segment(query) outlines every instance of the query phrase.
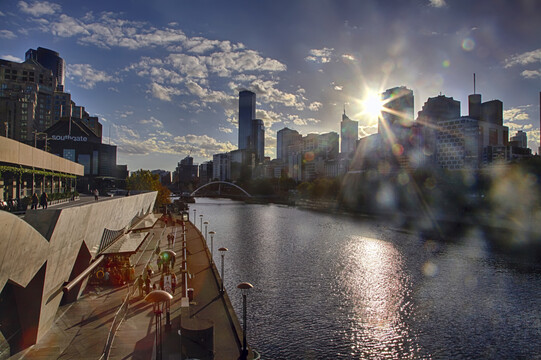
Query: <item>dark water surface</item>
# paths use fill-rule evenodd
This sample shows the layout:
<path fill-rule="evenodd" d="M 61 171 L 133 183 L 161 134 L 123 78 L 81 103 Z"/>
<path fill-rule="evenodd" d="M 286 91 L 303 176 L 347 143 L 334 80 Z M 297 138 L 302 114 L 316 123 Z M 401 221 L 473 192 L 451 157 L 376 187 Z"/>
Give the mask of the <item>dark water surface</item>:
<path fill-rule="evenodd" d="M 415 231 L 406 231 L 380 220 L 362 219 L 341 215 L 325 214 L 276 205 L 252 205 L 226 200 L 199 199 L 190 208 L 190 219 L 196 210 L 196 226 L 200 225 L 200 215 L 209 222 L 208 231 L 215 230 L 213 250 L 215 262 L 220 270 L 220 255 L 217 249 L 223 246 L 229 249 L 225 257 L 225 285 L 239 318 L 242 314 L 242 295 L 235 285 L 246 280 L 255 286 L 248 295 L 248 343 L 262 354 L 262 359 L 541 359 L 541 266 L 526 270 L 515 267 L 498 255 L 486 251 L 482 232 L 471 231 L 450 245 L 420 239 Z"/>

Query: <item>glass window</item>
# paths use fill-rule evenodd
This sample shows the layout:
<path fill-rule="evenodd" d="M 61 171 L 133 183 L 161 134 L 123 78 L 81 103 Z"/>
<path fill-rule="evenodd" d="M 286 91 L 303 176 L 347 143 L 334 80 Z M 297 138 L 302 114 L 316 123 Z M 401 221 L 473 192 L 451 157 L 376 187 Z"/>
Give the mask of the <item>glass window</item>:
<path fill-rule="evenodd" d="M 88 154 L 79 154 L 78 159 L 78 163 L 84 166 L 84 175 L 89 175 L 90 173 L 90 155 Z"/>
<path fill-rule="evenodd" d="M 93 150 L 92 163 L 92 174 L 94 175 L 98 175 L 99 154 L 97 150 L 95 150 L 94 152 Z"/>
<path fill-rule="evenodd" d="M 63 158 L 67 159 L 71 161 L 75 162 L 75 149 L 64 149 L 63 152 Z"/>

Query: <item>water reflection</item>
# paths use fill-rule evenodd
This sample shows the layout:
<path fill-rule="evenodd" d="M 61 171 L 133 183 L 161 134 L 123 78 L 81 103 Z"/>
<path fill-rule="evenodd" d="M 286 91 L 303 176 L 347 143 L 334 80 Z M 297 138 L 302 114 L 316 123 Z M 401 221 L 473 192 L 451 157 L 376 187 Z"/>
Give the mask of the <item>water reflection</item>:
<path fill-rule="evenodd" d="M 352 305 L 352 311 L 350 320 L 351 334 L 347 341 L 352 343 L 352 352 L 372 357 L 400 358 L 413 357 L 415 353 L 408 350 L 416 347 L 406 343 L 411 342 L 411 335 L 405 320 L 409 316 L 411 305 L 407 298 L 410 286 L 407 275 L 404 270 L 400 253 L 393 244 L 377 239 L 360 236 L 350 236 L 348 242 L 340 253 L 340 259 L 344 265 L 336 276 L 341 298 L 345 296 Z"/>

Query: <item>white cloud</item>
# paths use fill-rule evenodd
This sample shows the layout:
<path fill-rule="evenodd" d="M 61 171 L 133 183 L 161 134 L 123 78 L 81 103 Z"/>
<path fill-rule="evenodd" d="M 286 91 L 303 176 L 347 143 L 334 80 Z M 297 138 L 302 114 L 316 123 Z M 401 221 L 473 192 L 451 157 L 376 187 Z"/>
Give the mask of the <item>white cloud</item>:
<path fill-rule="evenodd" d="M 139 121 L 138 123 L 141 124 L 145 125 L 149 125 L 156 128 L 163 128 L 163 122 L 153 117 L 149 118 L 151 119 L 144 119 Z"/>
<path fill-rule="evenodd" d="M 223 127 L 224 126 L 220 126 L 219 129 L 220 132 L 228 133 L 232 133 L 233 131 L 232 129 Z"/>
<path fill-rule="evenodd" d="M 261 80 L 259 79 L 252 82 L 250 86 L 257 95 L 261 101 L 268 103 L 281 104 L 289 107 L 293 107 L 300 111 L 305 110 L 305 105 L 302 101 L 298 101 L 297 96 L 294 94 L 284 92 L 273 87 L 278 84 L 277 81 L 269 80 Z"/>
<path fill-rule="evenodd" d="M 511 58 L 505 60 L 505 69 L 517 65 L 524 65 L 541 62 L 541 48 L 536 50 L 523 53 L 524 54 L 518 54 L 511 56 Z"/>
<path fill-rule="evenodd" d="M 334 50 L 334 48 L 326 48 L 326 47 L 322 49 L 311 49 L 309 52 L 310 55 L 306 57 L 305 58 L 306 61 L 310 61 L 318 63 L 327 63 L 331 61 L 332 53 Z"/>
<path fill-rule="evenodd" d="M 509 121 L 524 121 L 529 120 L 529 114 L 524 110 L 530 106 L 524 106 L 522 107 L 513 108 L 505 110 L 504 110 L 503 114 L 503 118 L 504 118 L 506 122 Z"/>
<path fill-rule="evenodd" d="M 341 91 L 343 90 L 343 86 L 335 85 L 333 86 L 335 87 L 333 87 L 335 91 Z"/>
<path fill-rule="evenodd" d="M 447 5 L 445 0 L 430 0 L 430 4 L 429 5 L 433 7 L 440 8 L 445 7 Z"/>
<path fill-rule="evenodd" d="M 39 1 L 34 1 L 30 4 L 24 1 L 19 1 L 18 6 L 21 12 L 32 15 L 32 16 L 37 17 L 45 15 L 51 15 L 57 12 L 61 11 L 61 6 L 57 4 L 50 3 L 46 1 L 41 2 Z"/>
<path fill-rule="evenodd" d="M 50 30 L 53 35 L 63 37 L 70 37 L 75 36 L 80 34 L 89 35 L 89 31 L 85 27 L 85 26 L 81 21 L 68 16 L 64 14 L 61 14 L 58 22 L 54 22 L 50 24 Z"/>
<path fill-rule="evenodd" d="M 318 123 L 321 121 L 320 120 L 312 118 L 301 118 L 297 115 L 288 115 L 288 120 L 292 122 L 296 125 L 302 126 L 307 125 L 310 123 Z"/>
<path fill-rule="evenodd" d="M 6 30 L 0 30 L 0 38 L 11 39 L 13 39 L 17 37 L 12 31 Z"/>
<path fill-rule="evenodd" d="M 15 56 L 9 55 L 0 55 L 0 58 L 8 61 L 17 62 L 23 62 L 23 59 L 19 58 Z"/>
<path fill-rule="evenodd" d="M 342 57 L 342 59 L 349 61 L 356 61 L 356 59 L 353 55 L 349 54 L 343 54 Z"/>
<path fill-rule="evenodd" d="M 309 105 L 309 109 L 312 111 L 317 111 L 321 108 L 323 104 L 319 102 L 315 101 L 317 102 L 314 102 Z"/>
<path fill-rule="evenodd" d="M 78 79 L 80 86 L 87 89 L 93 89 L 98 82 L 119 82 L 120 80 L 116 77 L 108 74 L 103 71 L 93 69 L 90 64 L 72 64 L 67 66 L 66 76 L 73 80 Z"/>
<path fill-rule="evenodd" d="M 179 89 L 171 87 L 163 86 L 156 83 L 152 83 L 150 86 L 150 91 L 149 91 L 154 97 L 159 99 L 165 101 L 169 102 L 172 101 L 172 96 L 177 95 L 181 95 L 182 92 Z"/>
<path fill-rule="evenodd" d="M 537 78 L 541 78 L 541 69 L 539 70 L 525 70 L 520 74 L 525 78 L 533 79 Z"/>
<path fill-rule="evenodd" d="M 220 142 L 214 138 L 204 135 L 196 135 L 191 134 L 187 135 L 174 137 L 173 142 L 172 149 L 179 153 L 185 153 L 187 149 L 192 151 L 192 156 L 211 157 L 213 154 L 227 152 L 237 149 L 234 145 L 229 142 Z"/>

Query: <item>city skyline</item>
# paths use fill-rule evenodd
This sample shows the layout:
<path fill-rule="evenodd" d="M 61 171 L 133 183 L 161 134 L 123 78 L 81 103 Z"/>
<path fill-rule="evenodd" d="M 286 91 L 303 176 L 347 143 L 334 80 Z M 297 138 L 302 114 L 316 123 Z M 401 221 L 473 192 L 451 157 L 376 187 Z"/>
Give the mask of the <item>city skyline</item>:
<path fill-rule="evenodd" d="M 529 146 L 535 154 L 539 145 L 539 96 L 541 73 L 541 50 L 535 36 L 541 29 L 540 5 L 529 0 L 514 3 L 482 1 L 472 5 L 465 1 L 434 1 L 378 2 L 321 2 L 316 6 L 303 0 L 291 3 L 265 2 L 251 8 L 239 3 L 227 4 L 211 1 L 192 3 L 162 1 L 132 5 L 128 7 L 99 1 L 94 3 L 21 1 L 1 5 L 0 59 L 22 61 L 27 50 L 42 47 L 56 51 L 67 62 L 65 88 L 75 102 L 100 119 L 103 126 L 103 142 L 118 146 L 118 164 L 128 164 L 129 169 L 172 169 L 188 154 L 198 163 L 212 159 L 213 154 L 235 150 L 238 145 L 238 92 L 245 88 L 257 94 L 257 118 L 263 120 L 265 128 L 265 155 L 275 159 L 276 133 L 287 126 L 304 135 L 311 133 L 340 132 L 340 120 L 345 105 L 349 118 L 359 122 L 359 137 L 377 133 L 377 121 L 363 118 L 362 99 L 372 93 L 379 93 L 396 86 L 406 86 L 414 91 L 414 118 L 426 100 L 441 93 L 461 102 L 461 115 L 467 114 L 467 96 L 473 93 L 473 72 L 477 74 L 476 90 L 485 100 L 500 99 L 504 106 L 504 125 L 509 126 L 511 137 L 519 130 L 526 131 Z"/>

